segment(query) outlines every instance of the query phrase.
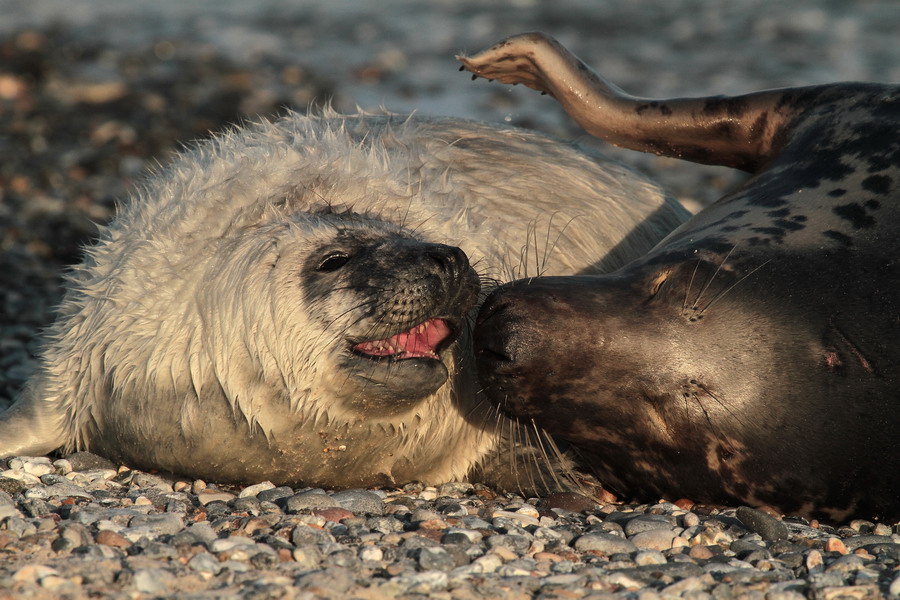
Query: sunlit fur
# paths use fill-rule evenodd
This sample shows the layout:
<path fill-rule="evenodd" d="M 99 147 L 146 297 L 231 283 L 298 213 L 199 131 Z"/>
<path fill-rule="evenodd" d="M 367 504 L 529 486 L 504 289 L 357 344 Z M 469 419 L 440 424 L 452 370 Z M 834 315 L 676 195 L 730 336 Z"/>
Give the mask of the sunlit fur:
<path fill-rule="evenodd" d="M 530 132 L 458 120 L 380 115 L 341 116 L 329 111 L 319 118 L 290 114 L 277 121 L 251 125 L 198 144 L 152 178 L 121 210 L 71 273 L 56 323 L 49 329 L 39 368 L 18 402 L 0 421 L 0 455 L 45 453 L 58 448 L 94 450 L 133 465 L 219 479 L 299 482 L 327 486 L 370 485 L 416 479 L 431 483 L 467 478 L 472 469 L 498 452 L 512 425 L 486 408 L 477 390 L 466 331 L 448 362 L 452 375 L 447 384 L 403 414 L 373 418 L 340 408 L 341 374 L 332 364 L 343 330 L 351 325 L 354 293 L 347 292 L 346 303 L 328 307 L 336 316 L 332 326 L 321 326 L 304 303 L 297 279 L 304 258 L 330 240 L 343 224 L 335 215 L 347 211 L 366 216 L 345 226 L 382 234 L 393 226 L 421 239 L 462 247 L 485 281 L 505 281 L 525 275 L 608 271 L 643 253 L 686 218 L 686 213 L 651 183 L 620 166 Z"/>

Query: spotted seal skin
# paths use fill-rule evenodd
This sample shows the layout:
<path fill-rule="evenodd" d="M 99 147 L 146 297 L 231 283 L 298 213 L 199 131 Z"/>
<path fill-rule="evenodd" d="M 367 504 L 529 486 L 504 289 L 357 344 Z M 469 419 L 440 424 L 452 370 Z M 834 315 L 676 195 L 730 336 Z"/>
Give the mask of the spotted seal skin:
<path fill-rule="evenodd" d="M 432 484 L 475 477 L 501 487 L 531 486 L 543 472 L 512 471 L 498 455 L 519 456 L 525 438 L 479 396 L 466 320 L 478 300 L 480 284 L 541 272 L 564 274 L 610 270 L 645 252 L 686 216 L 658 187 L 622 167 L 532 132 L 460 120 L 381 115 L 343 116 L 330 112 L 319 118 L 291 114 L 276 122 L 250 125 L 199 144 L 153 178 L 120 212 L 72 272 L 56 323 L 50 328 L 38 370 L 16 404 L 0 418 L 0 455 L 41 454 L 60 448 L 90 450 L 129 465 L 223 482 L 261 481 L 331 487 L 377 486 L 417 480 Z"/>
<path fill-rule="evenodd" d="M 647 254 L 613 273 L 598 276 L 546 277 L 511 283 L 496 290 L 481 308 L 475 339 L 480 376 L 489 396 L 508 414 L 534 422 L 591 456 L 589 463 L 601 481 L 620 493 L 646 499 L 687 497 L 701 502 L 773 506 L 787 513 L 839 520 L 854 517 L 900 519 L 900 462 L 898 394 L 900 387 L 900 207 L 900 86 L 874 83 L 844 83 L 758 92 L 740 96 L 649 100 L 630 96 L 598 76 L 554 40 L 541 34 L 524 34 L 462 61 L 472 73 L 549 92 L 591 134 L 629 148 L 742 169 L 754 174 L 745 184 L 696 215 Z"/>

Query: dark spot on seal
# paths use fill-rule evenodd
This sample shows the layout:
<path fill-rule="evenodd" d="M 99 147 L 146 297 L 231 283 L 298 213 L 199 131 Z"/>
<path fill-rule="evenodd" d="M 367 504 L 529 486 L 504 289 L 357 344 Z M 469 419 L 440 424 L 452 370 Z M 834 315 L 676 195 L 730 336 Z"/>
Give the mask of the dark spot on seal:
<path fill-rule="evenodd" d="M 836 188 L 828 192 L 829 197 L 840 197 L 844 196 L 847 192 L 847 190 L 842 188 Z"/>
<path fill-rule="evenodd" d="M 885 175 L 872 175 L 863 180 L 862 185 L 863 189 L 878 195 L 883 195 L 887 194 L 890 188 L 892 181 L 890 177 Z"/>
<path fill-rule="evenodd" d="M 852 238 L 840 232 L 833 230 L 827 230 L 822 234 L 842 244 L 847 247 L 851 247 L 854 245 Z"/>
<path fill-rule="evenodd" d="M 786 208 L 782 208 L 784 209 L 770 211 L 766 213 L 769 217 L 778 218 L 786 217 L 790 215 L 790 209 Z"/>
<path fill-rule="evenodd" d="M 703 109 L 703 113 L 710 116 L 725 115 L 735 118 L 742 117 L 748 109 L 747 101 L 740 98 L 721 96 L 716 96 L 705 99 Z"/>
<path fill-rule="evenodd" d="M 870 209 L 875 210 L 879 209 L 881 205 L 879 201 L 874 199 L 869 199 L 871 200 L 866 201 L 865 206 L 866 207 Z"/>
<path fill-rule="evenodd" d="M 774 222 L 776 226 L 784 230 L 791 231 L 798 231 L 804 229 L 806 225 L 804 225 L 792 220 L 779 219 Z"/>
<path fill-rule="evenodd" d="M 657 110 L 662 115 L 667 117 L 672 115 L 672 110 L 667 105 L 658 103 L 657 101 L 653 101 L 648 103 L 637 106 L 635 110 L 637 114 L 641 115 L 649 109 L 653 109 Z"/>
<path fill-rule="evenodd" d="M 804 215 L 796 215 L 792 217 L 792 220 L 798 222 L 806 222 L 809 218 Z"/>
<path fill-rule="evenodd" d="M 850 222 L 854 229 L 861 229 L 874 227 L 876 222 L 874 218 L 867 214 L 866 209 L 858 203 L 851 203 L 849 204 L 837 206 L 833 208 L 834 214 Z"/>

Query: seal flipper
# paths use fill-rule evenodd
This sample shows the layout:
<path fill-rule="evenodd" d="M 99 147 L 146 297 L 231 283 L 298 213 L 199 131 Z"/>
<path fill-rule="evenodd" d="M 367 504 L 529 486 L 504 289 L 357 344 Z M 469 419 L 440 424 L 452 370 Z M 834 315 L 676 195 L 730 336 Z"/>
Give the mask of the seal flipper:
<path fill-rule="evenodd" d="M 0 458 L 19 455 L 43 455 L 63 446 L 66 442 L 63 411 L 56 410 L 56 404 L 42 400 L 30 384 L 18 400 L 0 416 Z"/>
<path fill-rule="evenodd" d="M 781 133 L 797 113 L 797 106 L 807 102 L 789 102 L 788 93 L 795 94 L 804 90 L 772 90 L 731 97 L 721 96 L 695 98 L 649 99 L 631 96 L 598 75 L 553 38 L 541 33 L 534 32 L 513 36 L 472 57 L 457 56 L 465 68 L 475 75 L 509 84 L 521 83 L 533 89 L 552 95 L 583 128 L 593 135 L 619 146 L 697 162 L 731 167 L 754 173 L 759 171 L 778 151 L 785 138 Z"/>

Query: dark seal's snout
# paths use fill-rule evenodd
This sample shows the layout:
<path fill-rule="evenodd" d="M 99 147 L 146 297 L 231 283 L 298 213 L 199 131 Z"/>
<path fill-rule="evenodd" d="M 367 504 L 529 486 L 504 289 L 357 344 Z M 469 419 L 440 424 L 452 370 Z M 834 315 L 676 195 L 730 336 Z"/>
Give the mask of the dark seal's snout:
<path fill-rule="evenodd" d="M 546 277 L 517 281 L 500 287 L 489 296 L 479 311 L 473 336 L 479 379 L 483 389 L 494 404 L 511 416 L 522 418 L 553 418 L 544 411 L 567 392 L 562 388 L 581 378 L 573 361 L 560 360 L 560 356 L 577 355 L 597 349 L 592 346 L 603 338 L 595 333 L 598 329 L 597 313 L 585 310 L 583 282 L 581 277 Z"/>

